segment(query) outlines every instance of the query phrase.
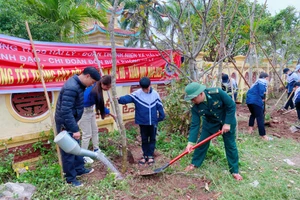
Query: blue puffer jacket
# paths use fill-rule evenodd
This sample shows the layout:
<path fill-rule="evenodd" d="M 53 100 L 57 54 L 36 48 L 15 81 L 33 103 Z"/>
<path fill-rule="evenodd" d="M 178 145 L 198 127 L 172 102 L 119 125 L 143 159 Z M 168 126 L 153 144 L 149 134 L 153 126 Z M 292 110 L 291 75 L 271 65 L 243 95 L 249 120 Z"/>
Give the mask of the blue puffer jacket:
<path fill-rule="evenodd" d="M 264 97 L 265 99 L 265 95 L 268 85 L 268 81 L 265 79 L 258 79 L 251 87 L 248 91 L 247 94 L 246 100 L 246 104 L 253 104 L 258 106 L 263 107 L 264 103 L 263 102 Z"/>
<path fill-rule="evenodd" d="M 157 125 L 159 121 L 161 121 L 164 119 L 165 115 L 161 101 L 159 95 L 156 91 L 151 88 L 149 93 L 145 93 L 142 89 L 139 89 L 129 95 L 126 95 L 119 98 L 118 102 L 121 104 L 134 103 L 135 105 L 135 123 L 141 125 Z M 156 116 L 159 115 L 158 117 Z"/>
<path fill-rule="evenodd" d="M 74 76 L 68 79 L 63 86 L 60 92 L 57 102 L 55 115 L 55 119 L 57 127 L 57 130 L 60 131 L 61 127 L 64 126 L 66 130 L 73 133 L 79 131 L 79 127 L 78 127 L 77 123 L 81 118 L 83 113 L 84 105 L 84 93 L 86 86 L 82 84 L 77 75 L 74 75 Z"/>
<path fill-rule="evenodd" d="M 96 93 L 92 91 L 93 89 L 96 85 L 96 82 L 94 85 L 87 87 L 85 91 L 84 92 L 84 107 L 90 107 L 96 104 L 96 97 L 99 98 L 100 98 Z M 110 110 L 108 108 L 104 107 L 104 110 L 105 114 L 110 114 Z"/>

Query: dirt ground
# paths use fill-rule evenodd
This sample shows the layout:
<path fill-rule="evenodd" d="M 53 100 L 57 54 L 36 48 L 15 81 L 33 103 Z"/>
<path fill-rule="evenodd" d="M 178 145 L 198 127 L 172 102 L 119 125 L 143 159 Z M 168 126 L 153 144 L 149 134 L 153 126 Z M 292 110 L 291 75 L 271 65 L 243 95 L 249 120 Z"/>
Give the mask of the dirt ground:
<path fill-rule="evenodd" d="M 265 122 L 266 132 L 268 136 L 281 138 L 282 137 L 286 138 L 290 138 L 300 142 L 300 130 L 294 133 L 291 132 L 290 127 L 298 123 L 297 122 L 298 120 L 296 110 L 294 110 L 285 114 L 281 112 L 277 112 L 277 108 L 272 112 L 271 113 L 272 108 L 270 108 L 267 106 L 266 114 L 270 115 L 270 120 L 269 120 Z M 250 113 L 246 105 L 237 104 L 237 117 L 239 122 L 238 124 L 238 128 L 240 133 L 245 133 L 246 135 L 248 128 L 248 122 L 250 114 Z M 255 134 L 257 134 L 258 135 L 256 123 L 255 121 Z"/>
<path fill-rule="evenodd" d="M 131 176 L 128 179 L 130 194 L 126 194 L 124 191 L 117 194 L 117 199 L 127 200 L 136 199 L 146 200 L 151 199 L 170 199 L 173 195 L 177 199 L 197 199 L 206 200 L 217 199 L 220 194 L 209 192 L 205 189 L 210 186 L 210 180 L 200 176 L 196 179 L 194 173 L 193 178 L 184 172 L 175 172 L 171 174 L 161 173 L 154 176 L 140 176 L 144 173 L 150 172 L 154 169 L 161 167 L 169 161 L 161 154 L 156 152 L 155 158 L 156 162 L 154 166 L 148 166 L 140 167 L 137 163 L 141 156 L 141 149 L 140 145 L 130 145 L 129 150 L 133 153 L 134 163 L 129 164 L 128 170 L 124 177 Z M 291 134 L 290 128 L 297 120 L 296 110 L 284 115 L 275 111 L 271 114 L 271 118 L 266 127 L 266 133 L 272 137 L 285 138 L 291 138 L 299 142 L 300 142 L 300 131 Z M 238 125 L 239 133 L 247 134 L 249 114 L 250 114 L 246 105 L 238 104 L 237 109 Z M 92 166 L 96 170 L 93 174 L 86 176 L 84 182 L 91 184 L 96 180 L 101 180 L 106 176 L 107 172 L 106 168 L 101 162 L 95 162 Z M 113 163 L 117 163 L 117 168 L 121 169 L 121 158 L 114 158 Z M 267 113 L 270 113 L 270 108 L 267 108 Z M 257 127 L 255 133 L 258 137 Z M 171 166 L 174 166 L 178 163 L 175 163 Z"/>
<path fill-rule="evenodd" d="M 188 174 L 184 172 L 177 172 L 170 174 L 164 173 L 148 176 L 140 176 L 143 174 L 153 173 L 153 170 L 161 167 L 168 162 L 163 155 L 159 153 L 155 153 L 155 159 L 156 163 L 152 166 L 145 165 L 140 167 L 137 163 L 141 156 L 141 146 L 130 146 L 129 149 L 132 153 L 135 162 L 130 164 L 124 177 L 131 176 L 126 180 L 128 180 L 130 191 L 130 195 L 123 192 L 116 193 L 117 199 L 124 200 L 140 199 L 141 200 L 164 199 L 169 199 L 172 195 L 180 200 L 195 199 L 212 200 L 217 198 L 220 194 L 216 194 L 211 192 L 207 193 L 205 188 L 210 186 L 210 181 L 199 175 L 199 178 L 188 176 Z M 105 166 L 100 162 L 96 162 L 91 166 L 96 170 L 91 174 L 86 176 L 84 180 L 87 184 L 92 184 L 94 180 L 100 180 L 106 177 L 107 171 Z M 115 158 L 113 161 L 118 169 L 121 169 L 121 157 L 119 158 Z M 175 163 L 171 166 L 175 166 L 179 163 Z"/>

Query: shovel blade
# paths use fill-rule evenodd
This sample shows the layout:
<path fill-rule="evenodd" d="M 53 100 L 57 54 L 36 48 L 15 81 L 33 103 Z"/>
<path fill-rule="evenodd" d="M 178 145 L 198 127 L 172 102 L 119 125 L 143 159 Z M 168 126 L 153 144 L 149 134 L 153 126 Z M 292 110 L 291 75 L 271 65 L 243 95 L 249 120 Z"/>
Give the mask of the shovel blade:
<path fill-rule="evenodd" d="M 155 169 L 151 172 L 144 172 L 139 175 L 143 176 L 149 176 L 157 174 L 163 172 L 165 168 L 167 168 L 169 165 L 169 163 L 168 163 L 162 167 Z"/>
<path fill-rule="evenodd" d="M 138 175 L 142 176 L 150 176 L 158 174 L 157 173 L 153 171 L 149 172 L 143 172 Z"/>

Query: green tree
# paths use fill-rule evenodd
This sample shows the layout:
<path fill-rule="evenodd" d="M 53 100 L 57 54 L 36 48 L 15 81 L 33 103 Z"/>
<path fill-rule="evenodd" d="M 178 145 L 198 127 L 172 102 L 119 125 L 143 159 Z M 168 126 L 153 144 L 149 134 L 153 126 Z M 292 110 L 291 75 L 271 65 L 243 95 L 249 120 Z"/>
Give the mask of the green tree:
<path fill-rule="evenodd" d="M 299 14 L 294 7 L 289 6 L 278 13 L 274 16 L 270 16 L 262 20 L 258 28 L 259 33 L 258 37 L 260 41 L 266 41 L 262 45 L 267 52 L 268 56 L 272 57 L 272 62 L 273 66 L 280 65 L 279 72 L 278 72 L 281 76 L 283 66 L 288 62 L 298 57 L 300 48 L 299 45 L 300 40 L 299 38 L 300 34 L 299 27 L 300 17 L 299 19 Z M 275 81 L 274 87 L 278 89 L 278 81 Z"/>
<path fill-rule="evenodd" d="M 150 29 L 154 26 L 158 27 L 162 30 L 165 30 L 166 24 L 163 19 L 163 16 L 157 11 L 160 9 L 160 5 L 154 0 L 124 0 L 125 5 L 124 9 L 126 9 L 126 14 L 122 16 L 121 23 L 121 28 L 129 30 L 136 29 L 140 32 L 139 36 L 131 37 L 126 44 L 126 46 L 130 46 L 135 47 L 137 46 L 142 47 L 146 47 L 144 46 L 150 47 L 151 45 L 147 36 L 147 35 L 151 37 Z"/>
<path fill-rule="evenodd" d="M 254 13 L 250 10 L 254 2 L 250 2 L 249 0 L 227 0 L 227 4 L 226 9 L 222 13 L 224 20 L 225 31 L 226 33 L 225 46 L 227 50 L 234 52 L 239 49 L 232 57 L 236 55 L 246 55 L 249 47 L 250 41 L 250 18 L 253 13 L 255 18 L 253 24 L 255 29 L 260 20 L 271 14 L 265 10 L 263 5 L 256 3 Z M 204 48 L 204 52 L 206 53 L 204 60 L 209 61 L 219 60 L 217 50 L 218 52 L 217 44 L 219 43 L 215 40 L 210 40 Z M 209 21 L 210 21 L 216 18 L 220 18 L 220 16 L 218 1 L 214 1 L 209 16 Z M 217 38 L 220 38 L 220 26 L 217 26 L 214 36 Z M 236 10 L 234 9 L 236 5 Z"/>
<path fill-rule="evenodd" d="M 95 4 L 91 4 L 86 1 L 70 0 L 27 0 L 28 5 L 31 12 L 36 14 L 48 22 L 53 23 L 57 25 L 61 41 L 68 41 L 72 40 L 74 42 L 80 41 L 84 35 L 85 22 L 89 19 L 93 19 L 97 20 L 106 26 L 107 24 L 106 12 L 96 7 Z"/>
<path fill-rule="evenodd" d="M 12 36 L 28 39 L 28 36 L 25 25 L 26 19 L 30 25 L 32 35 L 35 40 L 44 41 L 57 41 L 59 37 L 58 27 L 59 26 L 52 22 L 49 22 L 37 15 L 29 11 L 26 3 L 22 0 L 0 0 L 0 33 Z"/>

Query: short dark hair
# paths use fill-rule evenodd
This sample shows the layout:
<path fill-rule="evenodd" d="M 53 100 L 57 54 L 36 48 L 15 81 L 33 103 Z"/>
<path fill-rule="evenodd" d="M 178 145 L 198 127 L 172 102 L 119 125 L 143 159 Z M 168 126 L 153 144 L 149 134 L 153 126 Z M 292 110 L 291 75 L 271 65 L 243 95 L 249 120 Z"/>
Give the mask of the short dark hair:
<path fill-rule="evenodd" d="M 100 75 L 98 70 L 94 67 L 87 67 L 83 70 L 82 74 L 86 75 L 89 74 L 93 80 L 94 79 L 95 81 L 99 81 L 100 79 Z"/>
<path fill-rule="evenodd" d="M 259 78 L 266 78 L 270 76 L 266 73 L 264 72 L 261 72 L 259 76 Z"/>
<path fill-rule="evenodd" d="M 223 74 L 222 77 L 222 81 L 223 83 L 227 83 L 229 79 L 229 76 L 227 74 Z"/>
<path fill-rule="evenodd" d="M 285 68 L 283 71 L 284 75 L 285 74 L 289 71 L 289 68 Z"/>
<path fill-rule="evenodd" d="M 148 77 L 144 77 L 140 79 L 139 83 L 141 87 L 141 88 L 145 89 L 149 87 L 151 83 L 150 79 Z"/>

